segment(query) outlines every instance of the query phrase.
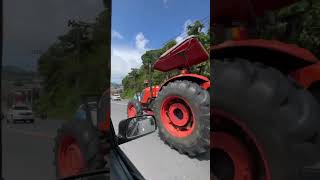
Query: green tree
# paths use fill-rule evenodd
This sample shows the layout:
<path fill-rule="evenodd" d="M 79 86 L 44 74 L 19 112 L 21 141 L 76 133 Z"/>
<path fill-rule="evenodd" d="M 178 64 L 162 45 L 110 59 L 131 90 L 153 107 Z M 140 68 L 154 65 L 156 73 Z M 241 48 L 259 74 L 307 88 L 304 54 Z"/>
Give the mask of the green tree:
<path fill-rule="evenodd" d="M 276 39 L 284 42 L 296 44 L 304 48 L 307 48 L 317 56 L 320 57 L 319 47 L 320 45 L 320 1 L 316 0 L 303 0 L 284 8 L 274 12 L 270 13 L 266 16 L 259 19 L 258 24 L 258 34 L 259 38 L 268 39 Z"/>
<path fill-rule="evenodd" d="M 43 92 L 38 102 L 35 102 L 36 106 L 36 109 L 40 109 L 43 111 L 48 111 L 49 116 L 65 116 L 69 117 L 73 115 L 75 110 L 79 105 L 82 94 L 101 94 L 105 89 L 107 84 L 106 80 L 108 67 L 108 63 L 106 59 L 107 39 L 108 32 L 107 23 L 108 15 L 106 10 L 99 14 L 94 23 L 78 22 L 72 21 L 68 24 L 73 24 L 70 28 L 68 32 L 58 37 L 57 41 L 49 47 L 47 51 L 41 55 L 38 61 L 38 71 L 44 80 L 43 85 Z"/>

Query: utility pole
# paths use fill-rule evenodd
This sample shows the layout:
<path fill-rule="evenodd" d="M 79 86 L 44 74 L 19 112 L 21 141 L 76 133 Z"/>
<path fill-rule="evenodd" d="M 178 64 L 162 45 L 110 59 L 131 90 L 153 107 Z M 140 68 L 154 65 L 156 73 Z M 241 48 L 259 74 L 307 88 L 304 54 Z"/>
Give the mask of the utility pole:
<path fill-rule="evenodd" d="M 131 78 L 133 78 L 134 84 L 134 90 L 136 96 L 137 93 L 136 83 L 137 71 L 139 69 L 136 68 L 131 68 L 131 72 L 132 72 Z"/>
<path fill-rule="evenodd" d="M 33 98 L 34 92 L 33 87 L 32 87 L 31 87 L 31 94 L 29 95 L 31 95 L 30 99 L 31 97 L 30 101 L 30 105 L 33 109 L 34 96 Z M 36 49 L 32 51 L 33 56 L 34 55 L 38 55 L 39 56 L 44 53 L 43 52 L 43 51 L 39 49 Z M 34 79 L 32 79 L 32 85 L 33 86 L 33 83 Z M 38 75 L 38 72 L 37 73 Z"/>
<path fill-rule="evenodd" d="M 76 33 L 75 41 L 76 51 L 76 60 L 75 60 L 77 64 L 81 64 L 81 42 L 83 37 L 82 35 L 88 31 L 86 30 L 92 26 L 93 25 L 85 22 L 79 21 L 76 22 L 75 20 L 69 20 L 68 23 L 68 27 L 73 27 L 75 29 Z M 76 88 L 80 87 L 79 86 L 80 79 L 78 77 L 76 80 Z M 80 73 L 79 71 L 78 73 Z"/>
<path fill-rule="evenodd" d="M 70 27 L 75 28 L 76 34 L 76 38 L 75 36 L 76 40 L 75 42 L 76 50 L 76 58 L 75 60 L 77 64 L 80 63 L 80 55 L 81 49 L 80 49 L 81 33 L 81 27 L 80 23 L 75 21 L 76 20 L 69 20 L 68 23 L 68 27 Z M 77 89 L 78 88 L 80 79 L 79 78 L 78 76 L 76 79 L 75 85 Z"/>

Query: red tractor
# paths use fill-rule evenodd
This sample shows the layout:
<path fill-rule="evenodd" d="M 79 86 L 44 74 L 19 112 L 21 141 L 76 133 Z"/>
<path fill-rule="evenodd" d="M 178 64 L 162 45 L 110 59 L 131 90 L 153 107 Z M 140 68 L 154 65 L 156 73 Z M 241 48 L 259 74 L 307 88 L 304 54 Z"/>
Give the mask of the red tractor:
<path fill-rule="evenodd" d="M 190 67 L 208 60 L 209 56 L 207 52 L 195 36 L 190 36 L 180 43 L 171 48 L 162 55 L 155 63 L 153 68 L 163 72 L 167 72 L 172 70 L 179 69 L 181 73 L 165 81 L 159 86 L 152 86 L 151 80 L 144 83 L 150 85 L 142 91 L 142 93 L 128 103 L 128 117 L 140 115 L 144 113 L 153 113 L 156 119 L 159 130 L 159 135 L 161 139 L 172 147 L 176 149 L 181 153 L 185 153 L 192 157 L 209 151 L 210 139 L 210 97 L 209 93 L 210 85 L 210 80 L 206 77 L 197 74 L 193 74 L 189 72 Z"/>
<path fill-rule="evenodd" d="M 138 115 L 142 115 L 144 113 L 149 114 L 153 114 L 152 110 L 152 106 L 155 98 L 156 98 L 160 88 L 158 85 L 154 86 L 150 86 L 152 87 L 151 89 L 149 85 L 150 81 L 149 80 L 145 80 L 144 82 L 145 88 L 142 92 L 143 93 L 137 93 L 135 94 L 133 99 L 128 102 L 127 109 L 127 114 L 128 118 L 134 117 Z"/>
<path fill-rule="evenodd" d="M 110 149 L 110 94 L 109 90 L 106 90 L 101 97 L 98 95 L 86 95 L 83 99 L 83 103 L 76 112 L 75 116 L 72 120 L 64 122 L 58 130 L 55 139 L 55 143 L 53 151 L 54 153 L 54 164 L 56 168 L 56 178 L 63 178 L 99 170 L 101 169 L 110 167 L 106 157 L 109 153 Z"/>
<path fill-rule="evenodd" d="M 291 180 L 312 179 L 302 176 L 306 166 L 311 166 L 319 161 L 320 133 L 320 61 L 309 51 L 295 45 L 272 40 L 257 39 L 254 33 L 256 18 L 263 15 L 267 12 L 288 6 L 296 0 L 251 0 L 247 1 L 239 0 L 215 0 L 211 5 L 211 26 L 214 32 L 214 37 L 218 39 L 224 38 L 228 40 L 211 46 L 211 53 L 213 84 L 211 103 L 212 107 L 211 112 L 211 155 L 213 163 L 213 172 L 219 180 Z M 231 39 L 225 38 L 228 33 L 233 35 Z"/>

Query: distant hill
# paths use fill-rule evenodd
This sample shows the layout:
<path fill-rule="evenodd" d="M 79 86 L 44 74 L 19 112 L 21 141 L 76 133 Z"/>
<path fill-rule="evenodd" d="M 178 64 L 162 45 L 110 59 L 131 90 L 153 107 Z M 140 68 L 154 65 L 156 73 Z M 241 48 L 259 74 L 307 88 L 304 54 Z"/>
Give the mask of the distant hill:
<path fill-rule="evenodd" d="M 111 82 L 111 87 L 114 88 L 119 88 L 123 85 L 117 83 Z"/>
<path fill-rule="evenodd" d="M 17 81 L 30 80 L 37 75 L 37 73 L 25 70 L 22 68 L 15 66 L 3 66 L 2 69 L 2 79 L 6 81 Z"/>

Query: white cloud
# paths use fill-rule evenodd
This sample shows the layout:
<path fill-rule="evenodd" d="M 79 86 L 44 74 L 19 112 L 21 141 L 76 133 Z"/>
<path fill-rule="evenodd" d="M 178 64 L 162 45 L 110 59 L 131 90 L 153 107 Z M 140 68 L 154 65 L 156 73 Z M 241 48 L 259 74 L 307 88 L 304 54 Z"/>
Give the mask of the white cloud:
<path fill-rule="evenodd" d="M 111 76 L 112 82 L 113 82 L 121 83 L 121 81 L 128 72 L 130 72 L 131 68 L 139 67 L 141 63 L 141 57 L 142 53 L 136 49 L 135 48 L 121 47 L 114 47 L 113 49 L 112 47 L 111 60 Z"/>
<path fill-rule="evenodd" d="M 184 38 L 181 36 L 177 36 L 179 37 L 175 37 L 177 38 L 175 39 L 177 43 L 181 42 Z"/>
<path fill-rule="evenodd" d="M 145 38 L 142 32 L 139 32 L 136 36 L 136 45 L 137 49 L 145 51 L 146 49 L 145 50 L 146 45 L 149 41 L 149 40 Z"/>
<path fill-rule="evenodd" d="M 121 34 L 117 31 L 116 30 L 112 30 L 112 38 L 123 39 L 124 38 L 122 34 Z"/>
<path fill-rule="evenodd" d="M 135 47 L 121 46 L 116 46 L 112 47 L 111 52 L 111 80 L 112 82 L 121 83 L 122 79 L 131 71 L 131 68 L 136 68 L 141 66 L 142 64 L 141 56 L 143 55 L 148 48 L 146 47 L 149 41 L 150 40 L 146 39 L 144 35 L 141 32 L 136 35 L 135 42 Z"/>
<path fill-rule="evenodd" d="M 188 24 L 189 25 L 193 23 L 193 21 L 189 19 L 187 20 L 186 20 L 183 26 L 183 30 L 182 33 L 178 36 L 177 36 L 175 40 L 179 43 L 180 42 L 185 38 L 188 36 L 187 31 Z"/>

